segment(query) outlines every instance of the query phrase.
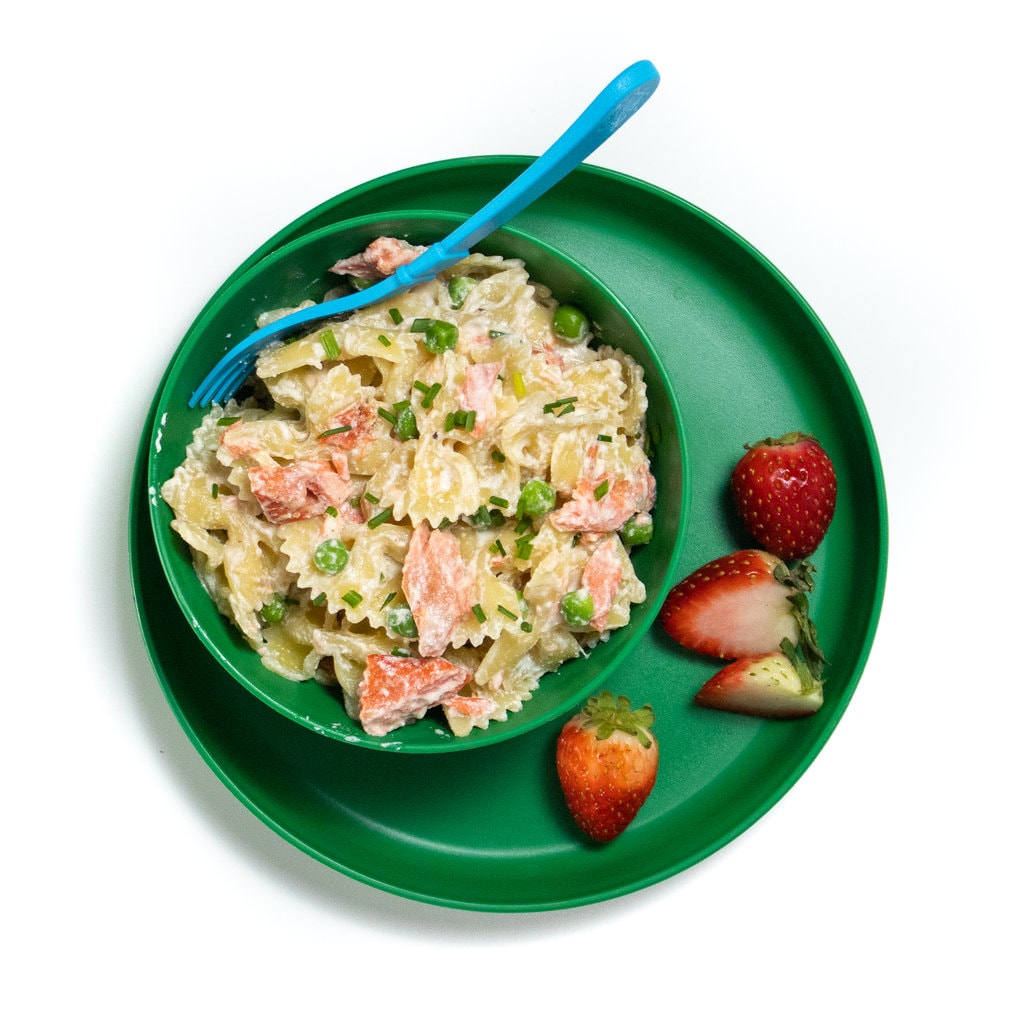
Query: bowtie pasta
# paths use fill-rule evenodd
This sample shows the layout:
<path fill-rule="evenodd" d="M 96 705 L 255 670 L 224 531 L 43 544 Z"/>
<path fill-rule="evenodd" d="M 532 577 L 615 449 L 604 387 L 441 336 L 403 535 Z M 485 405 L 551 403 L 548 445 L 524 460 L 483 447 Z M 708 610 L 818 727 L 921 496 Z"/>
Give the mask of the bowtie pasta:
<path fill-rule="evenodd" d="M 288 679 L 340 686 L 345 710 L 371 735 L 384 735 L 437 707 L 459 737 L 519 710 L 543 677 L 627 623 L 631 605 L 645 600 L 645 589 L 630 561 L 630 547 L 650 540 L 656 487 L 645 448 L 646 387 L 641 367 L 623 351 L 597 344 L 585 316 L 569 306 L 559 306 L 518 260 L 473 254 L 449 271 L 389 302 L 367 307 L 336 326 L 269 348 L 259 356 L 252 396 L 208 411 L 162 496 L 175 512 L 172 527 L 190 547 L 197 572 L 221 613 L 233 621 L 268 669 Z M 335 272 L 373 274 L 365 260 L 338 263 Z M 260 325 L 291 311 L 278 310 L 260 317 Z"/>

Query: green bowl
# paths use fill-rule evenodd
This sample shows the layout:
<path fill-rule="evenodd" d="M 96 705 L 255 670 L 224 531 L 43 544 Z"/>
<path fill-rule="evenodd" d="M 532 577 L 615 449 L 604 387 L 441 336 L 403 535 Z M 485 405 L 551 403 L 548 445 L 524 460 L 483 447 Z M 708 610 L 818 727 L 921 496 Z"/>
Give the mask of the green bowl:
<path fill-rule="evenodd" d="M 326 270 L 337 259 L 359 251 L 380 234 L 405 238 L 414 244 L 428 244 L 445 237 L 465 216 L 441 211 L 404 210 L 355 218 L 312 230 L 235 271 L 197 317 L 174 354 L 155 402 L 155 418 L 149 443 L 148 482 L 152 525 L 160 561 L 180 610 L 212 657 L 239 683 L 280 714 L 319 734 L 371 749 L 417 753 L 451 752 L 489 745 L 521 735 L 571 711 L 600 686 L 614 687 L 612 676 L 649 629 L 677 573 L 689 508 L 690 484 L 682 415 L 662 361 L 639 323 L 609 289 L 577 259 L 521 231 L 508 228 L 494 232 L 476 250 L 523 260 L 531 278 L 548 286 L 559 302 L 575 304 L 589 313 L 601 342 L 611 344 L 635 358 L 644 369 L 649 401 L 648 425 L 654 443 L 652 469 L 658 484 L 653 541 L 633 552 L 633 564 L 647 591 L 646 601 L 634 607 L 629 623 L 585 657 L 578 658 L 545 676 L 521 711 L 459 739 L 433 714 L 382 737 L 370 737 L 344 711 L 340 688 L 287 680 L 267 670 L 234 625 L 219 614 L 195 573 L 188 547 L 169 527 L 174 514 L 159 496 L 161 486 L 179 465 L 205 410 L 188 408 L 190 394 L 222 354 L 253 329 L 258 312 L 319 299 L 338 280 Z"/>

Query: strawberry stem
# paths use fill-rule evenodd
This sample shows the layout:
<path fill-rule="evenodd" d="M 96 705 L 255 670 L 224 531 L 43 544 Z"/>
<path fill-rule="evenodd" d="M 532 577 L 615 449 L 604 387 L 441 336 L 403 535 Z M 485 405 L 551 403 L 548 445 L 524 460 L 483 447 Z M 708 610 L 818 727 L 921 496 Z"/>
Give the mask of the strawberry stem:
<path fill-rule="evenodd" d="M 813 575 L 816 571 L 816 567 L 805 559 L 800 559 L 791 568 L 782 563 L 775 568 L 773 575 L 778 582 L 792 587 L 798 591 L 810 593 L 814 587 L 814 580 Z"/>
<path fill-rule="evenodd" d="M 797 646 L 802 660 L 815 683 L 821 683 L 824 668 L 827 663 L 825 656 L 818 642 L 816 627 L 809 614 L 809 604 L 806 592 L 801 591 L 789 596 L 789 600 L 794 609 L 794 616 L 797 622 L 799 634 Z"/>
<path fill-rule="evenodd" d="M 802 431 L 791 431 L 778 437 L 769 437 L 750 443 L 744 445 L 744 448 L 748 450 L 762 446 L 782 446 L 796 444 L 805 440 L 816 441 L 817 439 L 812 435 Z"/>
<path fill-rule="evenodd" d="M 626 696 L 615 697 L 607 690 L 598 695 L 590 697 L 580 712 L 584 719 L 584 725 L 595 728 L 597 740 L 608 739 L 614 732 L 619 731 L 636 738 L 645 749 L 651 747 L 652 739 L 649 731 L 656 717 L 650 704 L 646 704 L 634 710 Z"/>

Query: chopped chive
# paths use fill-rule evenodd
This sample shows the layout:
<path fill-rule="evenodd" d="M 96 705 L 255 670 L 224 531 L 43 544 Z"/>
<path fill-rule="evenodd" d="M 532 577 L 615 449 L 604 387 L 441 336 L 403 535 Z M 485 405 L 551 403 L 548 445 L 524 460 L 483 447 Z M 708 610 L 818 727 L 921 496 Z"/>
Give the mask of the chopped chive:
<path fill-rule="evenodd" d="M 393 403 L 393 408 L 396 413 L 400 412 L 405 409 L 411 407 L 411 403 L 408 399 Z"/>
<path fill-rule="evenodd" d="M 500 464 L 506 462 L 506 456 L 501 451 L 497 450 L 493 450 L 491 453 L 492 460 Z"/>
<path fill-rule="evenodd" d="M 553 412 L 561 408 L 571 406 L 578 400 L 577 395 L 565 398 L 556 400 L 543 406 L 543 412 L 548 413 Z"/>
<path fill-rule="evenodd" d="M 495 329 L 490 329 L 488 333 L 490 339 L 495 339 L 500 338 L 506 336 L 507 332 Z"/>
<path fill-rule="evenodd" d="M 393 413 L 380 406 L 377 411 L 377 415 L 389 422 L 393 426 L 397 424 L 397 416 Z"/>
<path fill-rule="evenodd" d="M 391 518 L 393 513 L 391 508 L 386 508 L 372 518 L 367 522 L 367 526 L 371 529 L 374 529 Z"/>
<path fill-rule="evenodd" d="M 385 347 L 390 347 L 392 343 L 390 339 L 386 335 L 380 334 L 377 338 L 378 342 Z"/>
<path fill-rule="evenodd" d="M 396 596 L 396 592 L 390 592 L 386 597 L 380 607 L 380 611 L 387 607 Z"/>
<path fill-rule="evenodd" d="M 349 499 L 349 503 L 352 508 L 357 509 L 360 507 L 361 501 L 358 495 L 354 495 L 353 497 Z"/>
<path fill-rule="evenodd" d="M 464 426 L 467 431 L 473 431 L 475 424 L 475 419 L 477 414 L 475 410 L 468 410 L 466 413 Z"/>
<path fill-rule="evenodd" d="M 358 606 L 362 601 L 364 597 L 354 590 L 351 590 L 342 596 L 342 600 L 354 608 Z"/>
<path fill-rule="evenodd" d="M 559 417 L 575 411 L 575 404 L 568 404 L 563 407 L 556 415 Z"/>
<path fill-rule="evenodd" d="M 431 318 L 418 317 L 413 320 L 411 327 L 411 331 L 414 333 L 424 333 L 432 321 Z"/>
<path fill-rule="evenodd" d="M 218 419 L 216 425 L 227 427 L 239 421 L 242 417 L 236 416 L 234 417 L 223 417 Z"/>
<path fill-rule="evenodd" d="M 601 442 L 611 442 L 613 438 L 609 435 L 603 434 L 597 434 L 597 440 Z"/>
<path fill-rule="evenodd" d="M 320 332 L 319 339 L 323 347 L 328 358 L 332 360 L 337 359 L 340 353 L 338 343 L 333 331 L 328 328 Z"/>
<path fill-rule="evenodd" d="M 325 603 L 327 599 L 327 594 L 322 592 L 318 596 L 313 599 L 313 603 L 319 606 Z"/>
<path fill-rule="evenodd" d="M 515 541 L 516 553 L 516 557 L 522 560 L 529 559 L 532 553 L 533 543 L 536 535 L 521 536 Z"/>
<path fill-rule="evenodd" d="M 525 620 L 520 623 L 520 629 L 524 632 L 528 633 L 532 632 L 533 625 Z"/>
<path fill-rule="evenodd" d="M 517 614 L 513 612 L 501 605 L 497 605 L 497 610 L 503 615 L 512 620 L 516 620 L 519 618 Z"/>
<path fill-rule="evenodd" d="M 517 398 L 521 399 L 526 395 L 525 384 L 521 372 L 515 371 L 513 375 L 513 386 L 514 392 Z"/>
<path fill-rule="evenodd" d="M 454 429 L 456 420 L 454 412 L 449 412 L 446 416 L 443 425 L 443 430 L 447 432 Z"/>
<path fill-rule="evenodd" d="M 396 647 L 394 647 L 391 652 L 391 656 L 396 657 L 411 657 L 411 652 L 407 649 Z"/>
<path fill-rule="evenodd" d="M 380 498 L 370 492 L 364 492 L 363 499 L 372 504 L 379 504 Z"/>
<path fill-rule="evenodd" d="M 599 484 L 594 490 L 594 498 L 600 500 L 608 493 L 610 486 L 610 482 L 606 479 Z"/>
<path fill-rule="evenodd" d="M 486 614 L 479 603 L 474 605 L 472 609 L 474 615 L 479 623 L 483 623 L 486 619 Z"/>
<path fill-rule="evenodd" d="M 521 535 L 529 531 L 533 527 L 529 519 L 524 518 L 520 520 L 515 529 L 516 535 Z"/>
<path fill-rule="evenodd" d="M 429 386 L 417 381 L 413 385 L 425 395 L 421 403 L 421 407 L 425 409 L 429 409 L 441 388 L 441 382 L 436 382 Z"/>
<path fill-rule="evenodd" d="M 508 508 L 510 504 L 508 500 L 495 495 L 491 495 L 488 500 L 490 504 L 502 508 Z"/>
<path fill-rule="evenodd" d="M 217 483 L 213 483 L 211 490 L 211 494 L 214 499 L 218 498 L 219 491 L 219 487 Z"/>
<path fill-rule="evenodd" d="M 340 514 L 337 508 L 329 505 L 325 510 L 326 514 L 330 515 L 332 517 L 336 517 Z"/>
<path fill-rule="evenodd" d="M 507 554 L 507 553 L 499 537 L 490 546 L 489 550 L 503 557 Z"/>
<path fill-rule="evenodd" d="M 318 435 L 318 440 L 326 437 L 351 431 L 352 430 L 352 426 L 348 424 L 332 428 L 324 431 Z"/>
<path fill-rule="evenodd" d="M 397 325 L 401 323 L 403 319 L 402 313 L 396 308 L 390 308 L 388 313 L 393 323 Z"/>

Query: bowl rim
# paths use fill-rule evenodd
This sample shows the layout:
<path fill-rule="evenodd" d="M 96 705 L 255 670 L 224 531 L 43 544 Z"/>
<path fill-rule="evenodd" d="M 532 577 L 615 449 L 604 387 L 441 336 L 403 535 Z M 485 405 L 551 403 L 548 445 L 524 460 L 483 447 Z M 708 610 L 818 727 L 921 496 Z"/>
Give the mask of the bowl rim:
<path fill-rule="evenodd" d="M 503 234 L 543 251 L 600 290 L 638 340 L 662 384 L 679 457 L 680 487 L 677 527 L 660 584 L 631 612 L 632 635 L 595 679 L 540 715 L 523 715 L 530 707 L 530 702 L 502 723 L 491 723 L 488 729 L 474 729 L 467 737 L 456 737 L 444 728 L 445 737 L 432 730 L 428 735 L 441 742 L 404 738 L 407 726 L 381 737 L 369 736 L 341 710 L 343 721 L 330 725 L 314 721 L 264 691 L 224 652 L 191 611 L 191 599 L 182 588 L 174 567 L 180 564 L 180 553 L 169 549 L 183 542 L 157 519 L 163 502 L 159 495 L 164 478 L 156 472 L 157 456 L 171 396 L 180 383 L 182 361 L 226 305 L 269 269 L 310 245 L 329 237 L 395 221 L 448 221 L 453 227 L 464 220 L 466 215 L 449 210 L 422 208 L 394 208 L 335 221 L 299 235 L 237 267 L 212 294 L 183 335 L 169 361 L 158 390 L 146 464 L 151 523 L 160 564 L 178 606 L 206 650 L 227 673 L 253 695 L 294 723 L 330 738 L 376 750 L 409 753 L 447 753 L 473 749 L 511 740 L 570 712 L 599 687 L 649 631 L 673 582 L 686 539 L 691 493 L 687 436 L 678 396 L 670 384 L 666 368 L 652 338 L 610 285 L 580 260 L 538 236 L 513 225 L 499 227 L 472 251 L 487 250 L 489 240 Z M 246 650 L 239 653 L 259 659 L 255 651 Z M 205 410 L 191 411 L 201 417 Z"/>

